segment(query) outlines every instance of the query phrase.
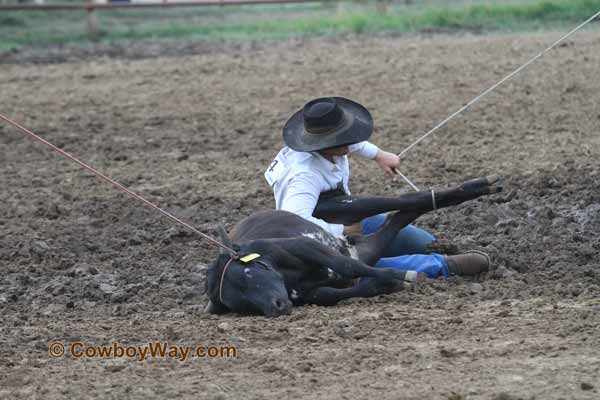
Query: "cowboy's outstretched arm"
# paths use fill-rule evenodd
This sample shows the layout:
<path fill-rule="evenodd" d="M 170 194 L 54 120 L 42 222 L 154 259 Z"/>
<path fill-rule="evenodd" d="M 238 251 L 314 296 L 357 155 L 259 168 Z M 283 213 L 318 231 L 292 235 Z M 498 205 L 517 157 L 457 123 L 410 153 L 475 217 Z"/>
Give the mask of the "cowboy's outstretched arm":
<path fill-rule="evenodd" d="M 363 141 L 355 144 L 350 145 L 349 148 L 350 153 L 352 153 L 364 158 L 369 159 L 374 159 L 376 156 L 379 149 L 377 146 L 367 141 Z"/>
<path fill-rule="evenodd" d="M 398 168 L 400 164 L 400 158 L 395 154 L 381 150 L 379 150 L 376 155 L 374 159 L 379 166 L 386 174 L 386 175 L 391 176 L 395 174 L 394 169 Z"/>
<path fill-rule="evenodd" d="M 352 153 L 368 159 L 373 159 L 386 174 L 390 176 L 394 174 L 394 169 L 399 167 L 400 163 L 400 159 L 397 155 L 380 149 L 376 146 L 368 141 L 364 141 L 350 146 L 349 150 Z"/>

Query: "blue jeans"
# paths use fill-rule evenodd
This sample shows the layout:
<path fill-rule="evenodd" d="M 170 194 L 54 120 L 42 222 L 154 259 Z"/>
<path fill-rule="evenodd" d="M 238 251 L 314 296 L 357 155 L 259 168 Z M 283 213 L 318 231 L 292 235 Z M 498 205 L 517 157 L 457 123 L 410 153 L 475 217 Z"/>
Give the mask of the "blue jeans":
<path fill-rule="evenodd" d="M 388 268 L 395 268 L 405 270 L 409 270 L 426 273 L 431 278 L 436 278 L 440 276 L 448 277 L 448 270 L 446 262 L 443 255 L 437 254 L 418 254 L 423 252 L 429 243 L 430 243 L 436 238 L 426 231 L 409 224 L 399 232 L 391 244 L 384 253 L 384 257 L 380 259 L 375 265 L 375 267 Z M 373 233 L 385 222 L 385 214 L 380 214 L 364 219 L 361 223 L 361 230 L 362 234 L 368 234 Z"/>

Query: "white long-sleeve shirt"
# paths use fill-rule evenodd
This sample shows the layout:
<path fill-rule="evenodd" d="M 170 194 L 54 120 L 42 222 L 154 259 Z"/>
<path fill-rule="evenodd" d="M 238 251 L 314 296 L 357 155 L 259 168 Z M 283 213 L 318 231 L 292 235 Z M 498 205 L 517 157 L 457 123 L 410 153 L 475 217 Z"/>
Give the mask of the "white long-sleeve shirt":
<path fill-rule="evenodd" d="M 336 189 L 341 189 L 347 194 L 351 194 L 348 187 L 349 171 L 348 156 L 337 156 L 333 158 L 334 162 L 329 161 L 317 152 L 297 152 L 285 146 L 266 170 L 265 178 L 273 190 L 277 209 L 292 212 L 316 224 L 337 237 L 343 236 L 344 225 L 338 224 L 331 224 L 312 216 L 321 193 Z M 374 159 L 379 149 L 376 145 L 366 141 L 349 146 L 350 152 L 368 159 Z"/>

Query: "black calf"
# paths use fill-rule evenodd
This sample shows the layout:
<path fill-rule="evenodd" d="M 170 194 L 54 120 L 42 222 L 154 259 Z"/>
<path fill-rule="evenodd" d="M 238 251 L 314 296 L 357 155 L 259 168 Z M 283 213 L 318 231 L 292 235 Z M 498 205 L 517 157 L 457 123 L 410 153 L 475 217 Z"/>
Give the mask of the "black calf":
<path fill-rule="evenodd" d="M 229 311 L 248 313 L 258 313 L 273 317 L 289 313 L 292 305 L 312 304 L 332 305 L 343 299 L 353 297 L 369 297 L 396 291 L 408 284 L 413 284 L 423 277 L 411 271 L 368 267 L 377 261 L 385 249 L 401 229 L 421 215 L 432 210 L 434 205 L 431 192 L 420 192 L 393 198 L 344 196 L 321 199 L 315 211 L 316 216 L 332 222 L 353 223 L 372 215 L 390 211 L 396 211 L 390 215 L 383 226 L 374 234 L 352 238 L 356 245 L 349 248 L 318 226 L 294 214 L 283 211 L 264 211 L 255 213 L 235 226 L 231 233 L 231 240 L 223 232 L 222 239 L 229 247 L 238 246 L 240 259 L 222 253 L 209 267 L 206 285 L 210 302 L 207 310 L 212 313 L 223 313 Z M 455 188 L 435 192 L 436 207 L 441 208 L 456 204 L 485 195 L 502 191 L 496 176 L 469 181 Z M 361 277 L 375 278 L 355 283 Z"/>

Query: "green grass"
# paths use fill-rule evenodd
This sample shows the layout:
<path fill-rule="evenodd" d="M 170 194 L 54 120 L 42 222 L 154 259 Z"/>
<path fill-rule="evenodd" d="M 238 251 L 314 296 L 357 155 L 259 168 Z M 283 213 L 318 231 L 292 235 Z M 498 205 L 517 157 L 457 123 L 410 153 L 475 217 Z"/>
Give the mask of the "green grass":
<path fill-rule="evenodd" d="M 563 28 L 584 20 L 600 10 L 600 0 L 541 0 L 469 1 L 463 0 L 445 1 L 437 0 L 421 1 L 416 4 L 390 3 L 385 12 L 377 8 L 377 1 L 348 2 L 333 4 L 314 3 L 310 4 L 268 5 L 225 7 L 167 9 L 96 10 L 101 33 L 97 40 L 112 42 L 123 40 L 156 39 L 253 40 L 288 38 L 301 35 L 362 34 L 381 32 L 462 31 L 507 31 Z M 0 16 L 0 50 L 17 48 L 21 46 L 39 46 L 73 44 L 84 44 L 90 40 L 86 32 L 85 13 L 81 11 L 30 11 L 26 12 L 3 12 Z"/>
<path fill-rule="evenodd" d="M 498 29 L 515 29 L 521 26 L 527 27 L 569 22 L 587 19 L 600 10 L 600 1 L 592 0 L 565 0 L 559 1 L 543 0 L 545 1 L 523 2 L 516 4 L 486 4 L 474 5 L 461 10 L 444 9 L 440 10 L 428 10 L 413 20 L 414 29 L 425 27 L 436 28 L 448 28 L 467 29 L 471 28 Z"/>

